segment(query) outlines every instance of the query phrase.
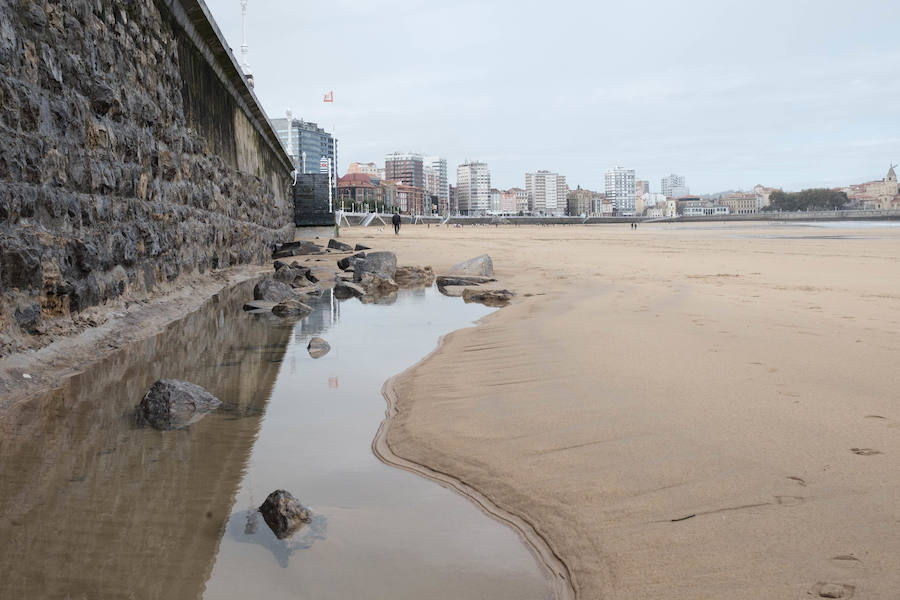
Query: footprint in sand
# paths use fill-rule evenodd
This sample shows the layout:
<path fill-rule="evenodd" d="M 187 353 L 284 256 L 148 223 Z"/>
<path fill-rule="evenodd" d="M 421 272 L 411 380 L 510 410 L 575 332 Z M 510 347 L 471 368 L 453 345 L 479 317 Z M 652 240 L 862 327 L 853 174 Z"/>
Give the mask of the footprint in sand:
<path fill-rule="evenodd" d="M 857 455 L 864 456 L 869 456 L 873 455 L 882 454 L 882 452 L 878 450 L 869 448 L 851 448 L 850 451 Z"/>
<path fill-rule="evenodd" d="M 802 478 L 794 476 L 787 476 L 787 478 L 796 482 L 800 485 L 804 487 L 807 485 L 806 481 Z"/>
<path fill-rule="evenodd" d="M 855 586 L 837 583 L 817 582 L 809 592 L 812 596 L 823 598 L 835 598 L 844 599 L 851 598 L 855 591 Z"/>
<path fill-rule="evenodd" d="M 832 560 L 839 561 L 854 563 L 861 563 L 860 559 L 859 559 L 852 555 L 840 555 L 838 556 L 832 557 Z"/>
<path fill-rule="evenodd" d="M 775 497 L 777 504 L 784 506 L 795 506 L 800 504 L 804 501 L 804 497 L 796 496 L 781 495 Z"/>

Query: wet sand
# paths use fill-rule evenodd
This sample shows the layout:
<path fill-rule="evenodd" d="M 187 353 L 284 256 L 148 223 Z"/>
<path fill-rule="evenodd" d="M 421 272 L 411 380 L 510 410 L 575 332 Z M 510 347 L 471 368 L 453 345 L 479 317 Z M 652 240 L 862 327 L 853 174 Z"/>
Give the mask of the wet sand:
<path fill-rule="evenodd" d="M 485 318 L 479 327 L 450 334 L 435 354 L 391 382 L 397 413 L 387 434 L 387 445 L 400 457 L 453 476 L 534 527 L 569 570 L 578 598 L 769 598 L 836 597 L 895 598 L 900 584 L 895 558 L 900 555 L 900 462 L 900 227 L 865 227 L 842 230 L 764 224 L 674 226 L 660 225 L 625 226 L 428 228 L 404 226 L 398 239 L 385 230 L 352 228 L 343 232 L 344 239 L 397 252 L 400 264 L 431 264 L 439 274 L 455 261 L 490 252 L 501 285 L 519 293 L 513 304 Z"/>

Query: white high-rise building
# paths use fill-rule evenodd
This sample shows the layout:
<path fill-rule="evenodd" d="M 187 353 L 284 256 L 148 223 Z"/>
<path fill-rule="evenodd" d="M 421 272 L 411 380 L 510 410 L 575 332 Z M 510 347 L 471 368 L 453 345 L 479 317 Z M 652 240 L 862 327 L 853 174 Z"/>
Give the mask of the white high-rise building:
<path fill-rule="evenodd" d="M 565 213 L 567 188 L 565 176 L 544 170 L 540 170 L 534 173 L 526 173 L 526 190 L 529 201 L 529 208 L 532 214 L 539 215 L 550 215 L 557 216 Z"/>
<path fill-rule="evenodd" d="M 686 185 L 684 177 L 672 173 L 671 175 L 661 178 L 660 183 L 660 192 L 668 198 L 677 198 L 685 196 L 689 194 L 689 190 Z"/>
<path fill-rule="evenodd" d="M 448 206 L 449 200 L 449 182 L 447 168 L 447 159 L 437 156 L 425 156 L 423 160 L 426 167 L 430 167 L 437 179 L 438 189 L 436 195 L 438 196 L 441 206 Z"/>
<path fill-rule="evenodd" d="M 610 199 L 616 211 L 620 215 L 634 215 L 636 199 L 635 172 L 633 169 L 626 169 L 618 166 L 606 171 L 605 178 L 605 189 L 606 197 Z"/>
<path fill-rule="evenodd" d="M 468 161 L 457 168 L 457 185 L 456 189 L 458 209 L 460 214 L 469 215 L 485 215 L 491 208 L 491 195 L 490 172 L 486 163 Z"/>

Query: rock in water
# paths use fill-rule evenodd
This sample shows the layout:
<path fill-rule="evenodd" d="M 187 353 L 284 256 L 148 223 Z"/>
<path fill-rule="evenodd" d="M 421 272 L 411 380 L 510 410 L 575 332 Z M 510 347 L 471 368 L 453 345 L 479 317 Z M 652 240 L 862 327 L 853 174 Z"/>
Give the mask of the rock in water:
<path fill-rule="evenodd" d="M 272 309 L 272 313 L 280 317 L 301 317 L 310 314 L 313 310 L 311 307 L 295 299 L 289 299 L 277 303 Z"/>
<path fill-rule="evenodd" d="M 393 280 L 397 267 L 397 263 L 396 256 L 393 252 L 382 251 L 368 253 L 365 258 L 359 258 L 351 257 L 350 264 L 354 271 L 354 281 L 359 282 L 364 273 L 370 273 L 382 279 L 389 280 Z"/>
<path fill-rule="evenodd" d="M 367 292 L 362 287 L 352 282 L 343 281 L 335 285 L 334 292 L 335 297 L 341 300 L 347 299 L 353 297 L 362 297 Z"/>
<path fill-rule="evenodd" d="M 509 303 L 509 302 L 515 294 L 508 290 L 491 290 L 475 288 L 465 288 L 462 295 L 465 302 L 475 302 L 494 307 L 502 307 Z"/>
<path fill-rule="evenodd" d="M 307 349 L 312 358 L 319 358 L 327 354 L 330 350 L 330 346 L 327 341 L 319 337 L 314 337 L 309 342 Z"/>
<path fill-rule="evenodd" d="M 330 239 L 327 246 L 329 248 L 342 251 L 353 251 L 353 247 L 348 244 L 339 241 L 334 239 Z"/>
<path fill-rule="evenodd" d="M 361 278 L 357 281 L 358 285 L 362 287 L 367 295 L 377 296 L 381 296 L 393 293 L 397 291 L 399 286 L 392 278 L 383 278 L 370 272 L 362 273 Z"/>
<path fill-rule="evenodd" d="M 297 299 L 297 296 L 291 287 L 286 283 L 269 279 L 265 279 L 256 284 L 253 293 L 255 300 L 262 300 L 272 302 L 279 302 L 290 299 Z"/>
<path fill-rule="evenodd" d="M 411 266 L 401 266 L 396 269 L 394 280 L 399 286 L 409 287 L 420 286 L 430 286 L 434 283 L 435 277 L 433 270 L 430 266 L 421 267 Z"/>
<path fill-rule="evenodd" d="M 259 510 L 267 524 L 278 539 L 283 539 L 291 535 L 304 524 L 311 522 L 310 511 L 301 505 L 299 501 L 291 494 L 284 490 L 276 490 L 270 494 L 259 508 Z"/>
<path fill-rule="evenodd" d="M 152 427 L 162 430 L 170 430 L 182 428 L 198 420 L 221 405 L 221 401 L 199 386 L 188 382 L 171 379 L 163 379 L 155 382 L 144 396 L 138 408 L 141 415 Z"/>
<path fill-rule="evenodd" d="M 451 274 L 475 276 L 489 276 L 493 275 L 493 266 L 492 261 L 489 255 L 485 254 L 465 261 L 454 266 L 450 270 Z"/>

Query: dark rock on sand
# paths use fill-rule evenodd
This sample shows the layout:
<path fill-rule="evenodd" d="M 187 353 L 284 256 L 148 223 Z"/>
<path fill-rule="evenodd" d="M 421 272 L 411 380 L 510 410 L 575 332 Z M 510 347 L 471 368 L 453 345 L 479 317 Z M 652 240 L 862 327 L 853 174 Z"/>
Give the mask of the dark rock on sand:
<path fill-rule="evenodd" d="M 154 428 L 161 430 L 170 430 L 182 428 L 200 419 L 206 414 L 221 405 L 221 401 L 199 386 L 188 382 L 171 379 L 163 379 L 155 382 L 144 396 L 138 408 L 140 416 Z"/>
<path fill-rule="evenodd" d="M 482 276 L 437 276 L 436 281 L 438 286 L 475 286 L 490 282 L 496 281 L 496 279 Z"/>
<path fill-rule="evenodd" d="M 274 267 L 275 271 L 277 271 L 282 268 L 290 266 L 289 264 L 280 260 L 276 260 L 275 262 L 274 260 Z"/>
<path fill-rule="evenodd" d="M 254 288 L 253 295 L 255 300 L 261 300 L 273 302 L 279 302 L 290 299 L 296 299 L 297 296 L 291 287 L 286 283 L 267 278 L 257 283 Z"/>
<path fill-rule="evenodd" d="M 422 267 L 408 266 L 401 266 L 396 269 L 394 277 L 394 281 L 400 286 L 406 287 L 425 286 L 431 286 L 435 280 L 434 270 L 429 266 Z"/>
<path fill-rule="evenodd" d="M 360 297 L 366 294 L 366 290 L 356 283 L 350 282 L 339 282 L 334 288 L 334 293 L 335 297 L 341 300 L 353 297 Z"/>
<path fill-rule="evenodd" d="M 489 255 L 484 254 L 477 257 L 464 261 L 454 266 L 450 269 L 450 274 L 473 276 L 489 276 L 493 275 L 493 266 L 492 261 Z"/>
<path fill-rule="evenodd" d="M 305 524 L 311 522 L 311 515 L 309 510 L 301 505 L 299 501 L 291 494 L 284 490 L 276 490 L 270 494 L 259 508 L 259 510 L 267 524 L 278 539 L 284 539 L 288 537 Z"/>
<path fill-rule="evenodd" d="M 350 252 L 353 251 L 353 247 L 348 244 L 339 241 L 334 239 L 330 239 L 328 243 L 327 247 L 331 249 Z"/>
<path fill-rule="evenodd" d="M 313 310 L 311 307 L 295 299 L 289 299 L 277 303 L 272 309 L 272 313 L 280 317 L 301 317 L 310 314 Z"/>
<path fill-rule="evenodd" d="M 273 258 L 283 258 L 293 256 L 297 256 L 314 254 L 318 254 L 322 252 L 322 247 L 312 242 L 303 240 L 305 241 L 295 241 L 282 244 L 276 244 L 273 253 Z"/>
<path fill-rule="evenodd" d="M 360 244 L 356 244 L 354 248 L 354 251 L 370 250 L 370 247 Z"/>
<path fill-rule="evenodd" d="M 337 265 L 340 269 L 345 271 L 351 268 L 351 258 L 366 258 L 366 254 L 363 252 L 355 254 L 351 257 L 345 257 L 337 261 Z"/>
<path fill-rule="evenodd" d="M 319 337 L 313 337 L 308 344 L 307 349 L 311 357 L 316 359 L 326 355 L 330 350 L 330 346 L 327 341 Z"/>
<path fill-rule="evenodd" d="M 462 295 L 465 302 L 475 302 L 494 307 L 506 306 L 515 294 L 508 290 L 490 290 L 474 288 L 465 288 Z"/>

